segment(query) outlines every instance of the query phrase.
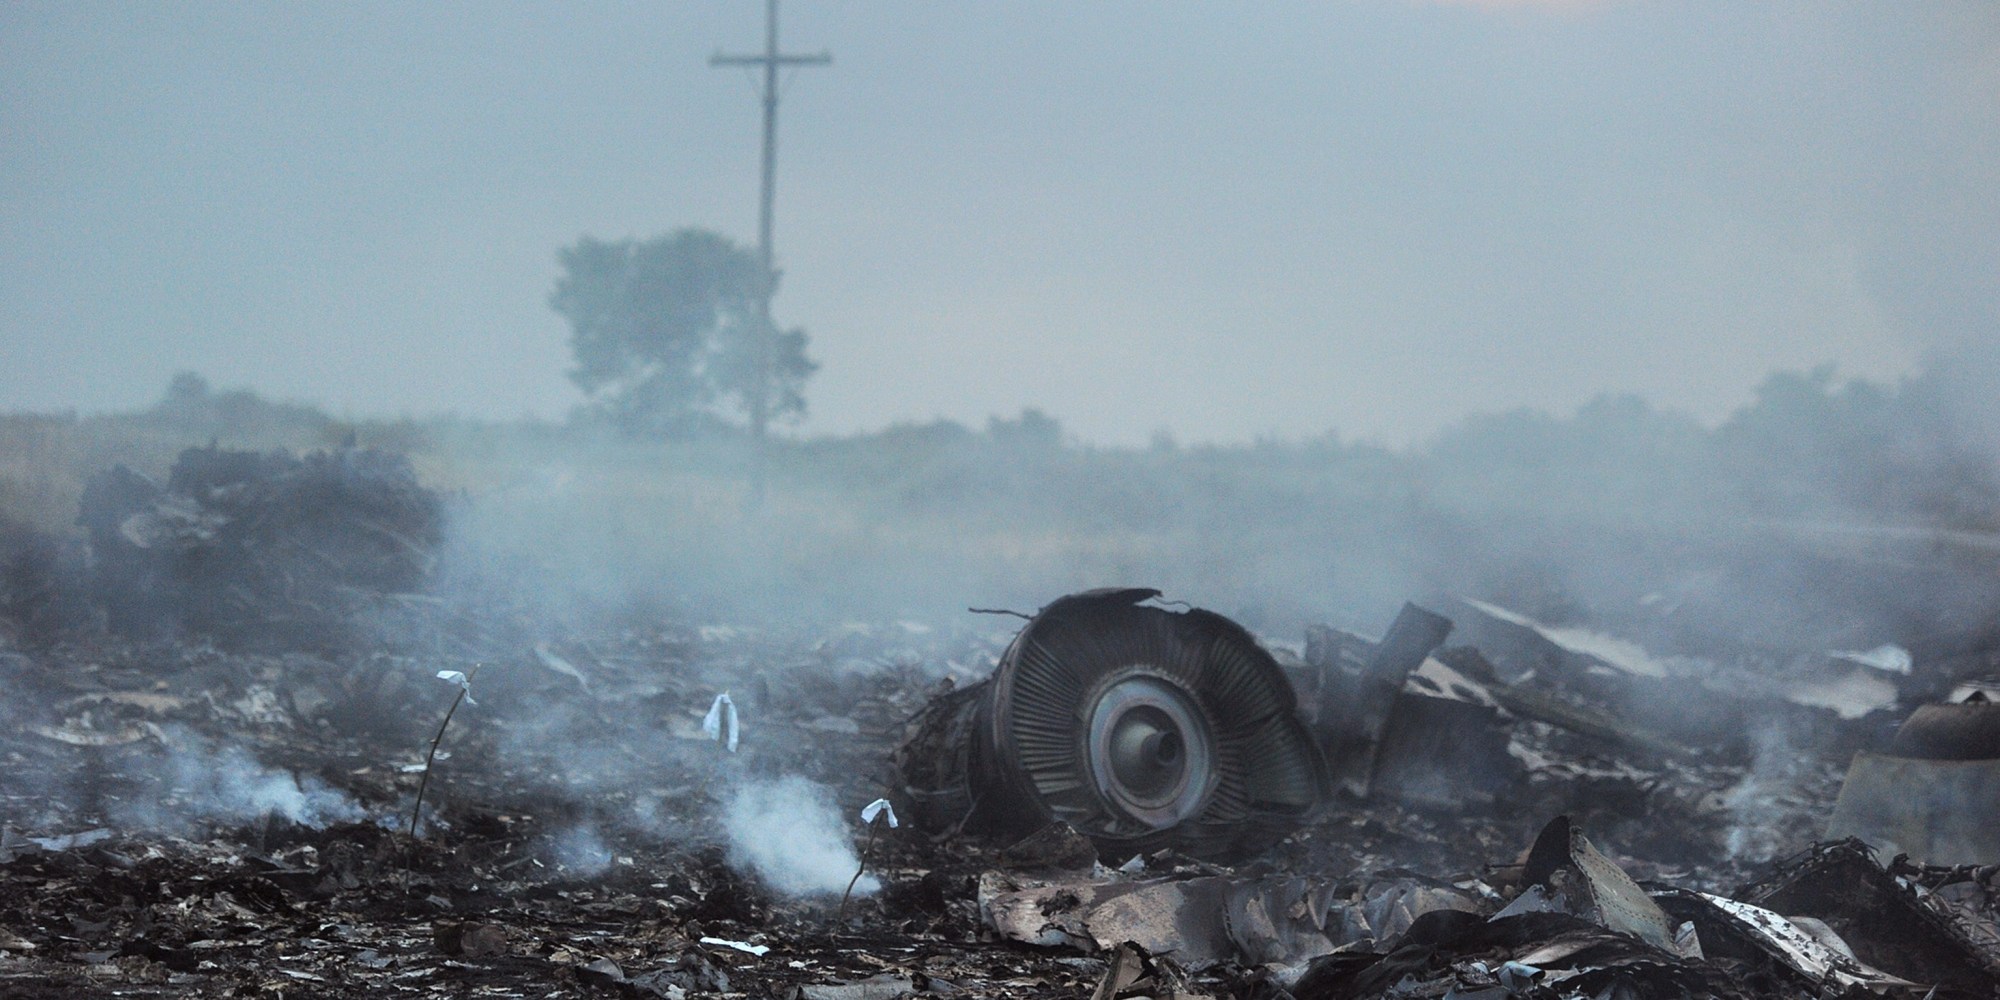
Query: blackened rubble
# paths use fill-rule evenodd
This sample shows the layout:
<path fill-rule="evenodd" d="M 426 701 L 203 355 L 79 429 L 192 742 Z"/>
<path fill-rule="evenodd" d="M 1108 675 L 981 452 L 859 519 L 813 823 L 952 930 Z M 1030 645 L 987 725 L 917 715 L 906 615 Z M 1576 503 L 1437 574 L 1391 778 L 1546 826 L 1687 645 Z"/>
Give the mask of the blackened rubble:
<path fill-rule="evenodd" d="M 1142 607 L 1157 591 L 1109 590 L 1073 595 L 1046 607 L 1016 636 L 990 682 L 936 699 L 897 754 L 907 794 L 934 835 L 1013 838 L 1027 816 L 1087 835 L 1117 871 L 981 878 L 981 913 L 998 934 L 1028 944 L 1107 951 L 1128 943 L 1192 969 L 1261 967 L 1305 996 L 1359 996 L 1461 987 L 1498 996 L 1547 986 L 1565 995 L 1815 995 L 1820 990 L 1981 995 L 2000 984 L 1989 940 L 1994 916 L 1929 904 L 1878 865 L 1858 840 L 1838 845 L 1750 889 L 1716 892 L 1714 857 L 1743 858 L 1751 829 L 1775 843 L 1784 785 L 1810 785 L 1817 801 L 1790 822 L 1823 823 L 1827 772 L 1790 764 L 1774 776 L 1770 760 L 1743 741 L 1692 741 L 1711 720 L 1674 718 L 1675 694 L 1683 711 L 1723 699 L 1728 679 L 1712 666 L 1665 664 L 1630 643 L 1542 624 L 1470 601 L 1509 672 L 1464 646 L 1430 659 L 1453 627 L 1448 618 L 1407 606 L 1380 643 L 1325 628 L 1308 633 L 1303 660 L 1288 667 L 1237 652 L 1206 611 Z M 1610 823 L 1635 852 L 1685 859 L 1687 872 L 1656 871 L 1653 891 L 1643 888 L 1563 813 L 1548 821 L 1520 861 L 1429 883 L 1334 874 L 1312 857 L 1273 866 L 1287 874 L 1151 871 L 1137 846 L 1169 847 L 1220 861 L 1238 857 L 1242 845 L 1211 832 L 1217 814 L 1255 815 L 1259 756 L 1226 753 L 1230 732 L 1260 732 L 1277 710 L 1240 694 L 1279 679 L 1302 695 L 1303 709 L 1285 705 L 1286 722 L 1307 722 L 1311 757 L 1298 771 L 1322 776 L 1312 803 L 1285 814 L 1304 826 L 1288 843 L 1309 843 L 1335 816 L 1365 823 L 1399 804 L 1438 814 L 1549 815 L 1552 796 Z M 1800 746 L 1836 752 L 1859 714 L 1779 690 L 1746 689 L 1725 719 L 1756 711 L 1798 722 L 1788 735 Z M 1168 709 L 1120 731 L 1125 689 L 1140 681 Z M 1190 796 L 1178 815 L 1131 807 L 1134 785 Z M 1986 747 L 1985 729 L 1955 723 L 1980 703 L 1942 714 L 1957 743 Z M 1930 818 L 1960 827 L 1996 819 L 1990 802 L 1955 803 L 1976 816 Z M 1421 929 L 1428 952 L 1417 966 L 1394 961 Z M 1063 718 L 1092 736 L 1056 740 Z M 1714 780 L 1746 760 L 1750 769 L 1725 786 Z M 1162 732 L 1182 754 L 1151 753 Z M 1215 639 L 1160 642 L 1193 629 Z M 1656 832 L 1650 841 L 1631 836 L 1642 823 Z M 1579 755 L 1575 737 L 1599 744 Z"/>
<path fill-rule="evenodd" d="M 419 484 L 407 458 L 397 453 L 349 447 L 295 457 L 285 452 L 258 453 L 210 447 L 184 450 L 163 486 L 121 464 L 99 474 L 86 483 L 77 522 L 90 536 L 89 588 L 117 631 L 127 634 L 207 636 L 232 645 L 274 649 L 327 648 L 367 642 L 366 624 L 386 601 L 423 590 L 435 567 L 443 530 L 444 500 Z"/>
<path fill-rule="evenodd" d="M 1818 996 L 1818 988 L 1759 939 L 1704 932 L 1696 891 L 1771 909 L 1770 892 L 1803 884 L 1847 886 L 1843 898 L 1882 892 L 1862 913 L 1894 912 L 1898 937 L 1878 940 L 1850 913 L 1802 903 L 1770 912 L 1818 917 L 1868 965 L 1892 977 L 1982 982 L 1973 954 L 1992 956 L 2000 869 L 1884 866 L 1857 847 L 1829 848 L 1772 869 L 1729 853 L 1736 815 L 1727 801 L 1751 770 L 1727 759 L 1659 760 L 1533 720 L 1514 720 L 1508 742 L 1527 778 L 1494 808 L 1449 808 L 1385 797 L 1330 810 L 1269 851 L 1232 868 L 1156 850 L 1114 875 L 1070 839 L 1043 833 L 1022 845 L 884 831 L 870 863 L 885 885 L 835 922 L 830 898 L 785 899 L 731 865 L 716 815 L 731 782 L 801 773 L 830 787 L 850 815 L 893 779 L 882 764 L 907 721 L 942 684 L 965 685 L 999 655 L 1007 636 L 892 626 L 815 635 L 653 626 L 565 637 L 495 655 L 477 679 L 479 707 L 456 721 L 433 787 L 440 805 L 417 846 L 401 835 L 422 745 L 453 689 L 426 676 L 434 661 L 391 665 L 371 656 L 313 659 L 102 639 L 5 656 L 7 691 L 27 693 L 4 740 L 10 839 L 0 850 L 0 908 L 6 933 L 0 980 L 21 995 L 446 995 L 669 996 L 717 991 L 778 996 L 797 989 L 964 991 L 997 996 L 1077 996 L 1112 981 L 1111 996 L 1168 982 L 1193 995 L 1360 996 L 1386 995 L 1410 982 L 1471 991 L 1525 983 L 1552 996 L 1625 987 L 1625 995 Z M 1676 925 L 1693 922 L 1705 957 L 1690 958 L 1566 908 L 1494 919 L 1560 868 L 1531 877 L 1516 864 L 1546 818 L 1570 811 L 1594 850 L 1651 892 Z M 162 776 L 169 745 L 237 745 L 264 772 L 339 792 L 365 817 L 316 829 L 273 816 L 193 810 L 199 790 Z M 1082 933 L 1034 947 L 1006 939 L 998 896 L 1055 885 L 1037 919 L 1054 921 L 1118 886 L 1164 913 L 1200 912 L 1208 921 L 1203 951 L 1127 912 L 1120 941 Z M 1838 784 L 1806 772 L 1773 793 L 1772 809 L 1809 844 Z M 725 682 L 741 695 L 745 743 L 733 757 L 700 735 L 699 717 Z M 1927 965 L 1899 966 L 1868 950 L 1904 951 L 1911 914 L 1929 914 Z M 409 679 L 366 713 L 351 706 L 386 675 Z M 128 742 L 58 740 L 45 734 L 142 734 Z M 546 654 L 561 655 L 590 685 L 545 665 Z M 128 806 L 151 803 L 158 820 L 135 819 Z"/>
<path fill-rule="evenodd" d="M 1280 677 L 1252 721 L 1297 726 L 1317 756 L 1359 741 L 1372 751 L 1312 775 L 1313 801 L 1243 839 L 1071 826 L 1059 815 L 983 833 L 938 818 L 965 815 L 978 791 L 939 795 L 968 765 L 982 684 L 1022 641 L 980 615 L 949 626 L 900 623 L 771 631 L 623 611 L 560 625 L 493 603 L 475 609 L 398 596 L 402 582 L 348 576 L 343 593 L 399 609 L 394 641 L 353 630 L 243 634 L 117 617 L 53 632 L 0 628 L 0 991 L 10 996 L 792 996 L 856 998 L 952 993 L 996 997 L 1779 996 L 1992 996 L 2000 969 L 2000 864 L 1927 865 L 1822 836 L 1854 751 L 1889 749 L 1896 721 L 1984 661 L 1969 651 L 1887 672 L 1895 707 L 1850 716 L 1798 691 L 1855 663 L 1796 663 L 1791 686 L 1723 658 L 1648 657 L 1487 604 L 1493 635 L 1464 607 L 1407 611 L 1401 643 L 1317 628 L 1296 646 L 1124 591 L 1114 597 L 1166 637 L 1188 624 L 1260 665 L 1239 677 Z M 729 824 L 740 790 L 798 779 L 826 792 L 850 852 L 862 843 L 861 807 L 886 795 L 909 824 L 876 830 L 866 870 L 881 885 L 834 912 L 853 867 L 838 867 L 831 888 L 784 895 Z M 1102 746 L 1127 748 L 1128 799 L 1181 802 L 1159 769 L 1187 758 L 1165 735 L 1181 706 L 1142 684 L 1121 691 Z M 432 771 L 420 840 L 406 836 L 426 745 L 456 691 L 437 671 L 475 676 Z M 1751 706 L 1730 717 L 1780 720 L 1752 739 L 1670 709 L 1734 689 Z M 733 754 L 702 732 L 702 716 L 724 691 L 741 712 L 741 747 Z M 202 584 L 233 614 L 294 606 L 228 598 L 223 575 Z M 1234 767 L 1232 735 L 1209 766 Z M 252 561 L 237 571 L 267 581 L 270 564 Z M 395 545 L 356 558 L 405 558 Z"/>

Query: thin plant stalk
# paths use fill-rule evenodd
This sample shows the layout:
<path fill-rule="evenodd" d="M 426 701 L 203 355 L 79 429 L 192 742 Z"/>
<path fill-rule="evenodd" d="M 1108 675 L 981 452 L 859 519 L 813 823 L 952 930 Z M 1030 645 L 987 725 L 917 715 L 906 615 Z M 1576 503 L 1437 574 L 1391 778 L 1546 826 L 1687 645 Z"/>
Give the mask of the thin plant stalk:
<path fill-rule="evenodd" d="M 861 853 L 860 865 L 844 891 L 836 916 L 837 921 L 843 918 L 845 909 L 852 891 L 865 869 L 881 818 L 880 814 L 868 826 L 868 835 Z"/>
<path fill-rule="evenodd" d="M 421 812 L 421 808 L 436 755 L 443 737 L 456 710 L 468 694 L 471 681 L 476 675 L 479 668 L 476 664 L 466 679 L 466 684 L 461 686 L 443 719 L 437 732 L 430 743 L 413 810 L 410 831 L 413 853 Z"/>

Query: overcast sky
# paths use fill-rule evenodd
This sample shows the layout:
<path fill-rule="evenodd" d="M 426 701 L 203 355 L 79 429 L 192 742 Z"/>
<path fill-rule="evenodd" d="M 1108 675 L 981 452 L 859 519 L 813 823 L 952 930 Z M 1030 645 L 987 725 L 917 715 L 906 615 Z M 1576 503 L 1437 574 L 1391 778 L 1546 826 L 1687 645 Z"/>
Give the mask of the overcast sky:
<path fill-rule="evenodd" d="M 1036 405 L 1088 442 L 1136 443 L 1165 428 L 1185 442 L 1326 434 L 1404 444 L 1473 413 L 1530 405 L 1563 412 L 1601 392 L 1629 392 L 1712 421 L 1740 405 L 1768 371 L 1834 362 L 1844 374 L 1889 379 L 2000 336 L 2000 4 L 1563 2 L 991 3 L 790 1 L 781 31 L 787 50 L 834 53 L 833 66 L 799 71 L 783 92 L 777 224 L 780 322 L 805 326 L 820 362 L 803 433 L 835 433 L 943 416 L 974 423 Z M 0 408 L 109 410 L 150 404 L 177 370 L 354 415 L 560 416 L 575 404 L 563 321 L 547 307 L 558 248 L 584 235 L 645 237 L 692 224 L 754 241 L 758 128 L 755 90 L 744 71 L 709 67 L 710 53 L 760 47 L 763 3 L 14 3 L 0 5 Z"/>

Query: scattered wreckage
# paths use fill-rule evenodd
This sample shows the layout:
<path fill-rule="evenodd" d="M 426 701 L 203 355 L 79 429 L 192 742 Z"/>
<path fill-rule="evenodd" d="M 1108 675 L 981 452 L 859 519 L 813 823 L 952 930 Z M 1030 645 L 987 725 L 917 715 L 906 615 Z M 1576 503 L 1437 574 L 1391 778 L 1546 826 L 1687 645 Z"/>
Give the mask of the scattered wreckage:
<path fill-rule="evenodd" d="M 1234 861 L 1256 854 L 1335 803 L 1387 798 L 1436 807 L 1490 806 L 1524 777 L 1524 761 L 1509 752 L 1508 726 L 1514 719 L 1534 720 L 1613 745 L 1663 757 L 1752 757 L 1760 729 L 1795 737 L 1815 725 L 1837 741 L 1854 739 L 1854 723 L 1895 703 L 1876 689 L 1888 681 L 1812 678 L 1784 689 L 1699 662 L 1668 663 L 1631 643 L 1575 629 L 1555 629 L 1480 601 L 1460 601 L 1477 645 L 1443 648 L 1455 621 L 1412 604 L 1404 607 L 1380 642 L 1324 626 L 1308 629 L 1302 655 L 1281 661 L 1238 624 L 1209 610 L 1160 607 L 1158 590 L 1099 589 L 1063 597 L 1029 618 L 985 681 L 941 695 L 918 717 L 895 757 L 913 817 L 933 835 L 968 833 L 1017 839 L 1059 820 L 1090 838 L 1109 861 L 1167 846 L 1193 857 Z M 1836 829 L 1943 864 L 2000 856 L 2000 708 L 1970 686 L 1969 701 L 1921 706 L 1898 731 L 1887 754 L 1858 753 Z M 1909 821 L 1932 832 L 1891 839 L 1892 821 L 1845 818 L 1871 799 L 1909 799 L 1866 789 L 1891 788 L 1913 776 L 1934 793 Z M 1889 648 L 1829 656 L 1834 675 L 1911 673 L 1908 652 Z"/>
<path fill-rule="evenodd" d="M 2000 874 L 1991 768 L 2000 758 L 1983 689 L 1961 686 L 1991 664 L 1981 655 L 1889 647 L 1731 669 L 1464 599 L 1435 612 L 1407 605 L 1380 641 L 1318 626 L 1296 648 L 1263 642 L 1223 615 L 1162 605 L 1150 589 L 1091 591 L 1051 602 L 1012 637 L 860 627 L 789 643 L 733 628 L 663 629 L 657 622 L 574 636 L 493 620 L 420 656 L 372 645 L 352 627 L 422 585 L 433 569 L 441 509 L 399 460 L 349 450 L 298 460 L 194 449 L 165 487 L 110 473 L 86 500 L 94 589 L 116 628 L 85 643 L 0 652 L 0 683 L 10 694 L 0 776 L 0 989 L 23 995 L 523 995 L 677 997 L 717 993 L 851 1000 L 915 995 L 1326 998 L 1371 997 L 1991 997 L 2000 991 Z M 851 830 L 881 891 L 847 904 L 779 892 L 741 864 L 716 828 L 731 783 L 769 774 L 810 776 L 855 817 L 884 793 L 911 825 Z M 216 815 L 170 834 L 147 828 L 134 803 L 170 804 L 224 766 L 299 796 L 338 792 L 341 811 Z M 402 834 L 435 718 L 436 670 L 483 664 L 476 715 L 452 728 L 445 774 L 421 840 Z M 170 619 L 146 602 L 156 589 L 182 603 Z M 172 765 L 205 746 L 195 778 Z"/>
<path fill-rule="evenodd" d="M 994 873 L 981 880 L 981 908 L 997 933 L 1010 940 L 1114 955 L 1130 950 L 1186 974 L 1222 966 L 1262 968 L 1271 984 L 1299 1000 L 1372 997 L 1803 997 L 1882 994 L 1905 997 L 1988 997 L 2000 982 L 2000 956 L 1986 937 L 1994 927 L 1994 874 L 1896 865 L 1884 871 L 1858 841 L 1833 842 L 1779 863 L 1770 877 L 1730 895 L 1664 886 L 1642 887 L 1563 816 L 1543 828 L 1521 860 L 1443 881 L 1398 871 L 1358 877 L 1211 874 L 1026 876 Z M 1940 905 L 1920 883 L 1924 879 L 1981 899 L 1984 909 Z"/>
<path fill-rule="evenodd" d="M 1242 862 L 1331 812 L 1367 812 L 1384 802 L 1462 812 L 1516 799 L 1534 753 L 1509 738 L 1512 720 L 1529 720 L 1649 755 L 1691 755 L 1686 738 L 1741 752 L 1748 742 L 1716 740 L 1716 727 L 1742 725 L 1745 711 L 1849 723 L 1882 706 L 1874 683 L 1804 682 L 1760 705 L 1712 675 L 1694 683 L 1630 643 L 1549 627 L 1490 605 L 1463 601 L 1483 645 L 1440 650 L 1454 622 L 1408 604 L 1379 643 L 1326 627 L 1310 630 L 1301 656 L 1282 663 L 1236 623 L 1206 610 L 1159 607 L 1153 589 L 1108 589 L 1068 595 L 1031 616 L 985 681 L 938 696 L 914 722 L 894 757 L 913 816 L 935 838 L 971 834 L 1013 844 L 999 856 L 1018 871 L 991 871 L 980 879 L 981 914 L 1003 939 L 1112 955 L 1103 996 L 1218 965 L 1265 968 L 1293 996 L 1809 996 L 1856 991 L 1914 997 L 1993 995 L 1999 989 L 2000 815 L 2000 716 L 1985 699 L 1919 708 L 1884 755 L 1859 753 L 1833 816 L 1834 837 L 1733 894 L 1635 881 L 1564 815 L 1551 820 L 1517 863 L 1445 880 L 1410 875 L 1234 874 L 1209 862 Z M 1894 648 L 1835 656 L 1832 671 L 1912 672 L 1907 652 Z M 1850 831 L 1898 853 L 1885 870 Z M 1957 869 L 1919 868 L 1898 851 L 1905 849 Z M 1930 885 L 1950 885 L 1971 907 L 1947 904 Z M 1575 698 L 1578 690 L 1626 710 L 1616 714 Z"/>

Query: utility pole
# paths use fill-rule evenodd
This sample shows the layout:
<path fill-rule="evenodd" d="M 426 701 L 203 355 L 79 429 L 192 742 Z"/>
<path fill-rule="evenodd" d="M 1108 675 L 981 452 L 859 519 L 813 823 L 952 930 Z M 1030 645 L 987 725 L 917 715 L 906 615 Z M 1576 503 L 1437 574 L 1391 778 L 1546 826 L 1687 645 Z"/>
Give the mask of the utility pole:
<path fill-rule="evenodd" d="M 767 0 L 766 47 L 761 55 L 725 55 L 719 52 L 711 56 L 710 66 L 750 66 L 763 68 L 762 101 L 763 119 L 758 251 L 763 273 L 763 285 L 756 325 L 758 372 L 750 397 L 751 423 L 756 454 L 755 491 L 760 502 L 764 491 L 766 438 L 771 408 L 776 332 L 770 310 L 778 279 L 773 250 L 773 216 L 776 158 L 776 123 L 779 100 L 779 67 L 830 65 L 830 53 L 781 55 L 778 44 L 778 0 Z"/>

